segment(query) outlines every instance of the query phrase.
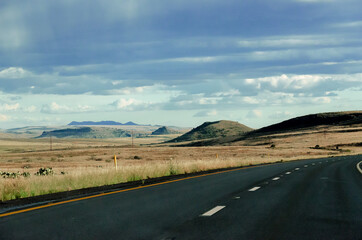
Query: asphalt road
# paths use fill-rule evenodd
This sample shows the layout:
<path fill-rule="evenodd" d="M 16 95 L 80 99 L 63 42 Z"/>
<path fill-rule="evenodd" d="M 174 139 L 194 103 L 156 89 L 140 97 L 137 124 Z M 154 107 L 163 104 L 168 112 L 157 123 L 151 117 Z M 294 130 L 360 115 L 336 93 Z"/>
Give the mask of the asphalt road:
<path fill-rule="evenodd" d="M 362 175 L 356 168 L 357 163 L 362 161 L 362 156 L 351 156 L 299 161 L 243 169 L 142 188 L 48 207 L 8 216 L 0 217 L 0 239 L 200 239 L 319 239 L 362 240 Z"/>

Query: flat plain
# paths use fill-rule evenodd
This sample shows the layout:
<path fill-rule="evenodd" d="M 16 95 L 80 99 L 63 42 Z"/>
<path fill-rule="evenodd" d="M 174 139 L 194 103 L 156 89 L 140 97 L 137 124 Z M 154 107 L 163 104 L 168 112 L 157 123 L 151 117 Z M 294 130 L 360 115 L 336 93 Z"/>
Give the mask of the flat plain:
<path fill-rule="evenodd" d="M 234 142 L 224 146 L 181 147 L 176 144 L 161 143 L 177 136 L 161 136 L 146 138 L 134 138 L 132 143 L 132 138 L 104 139 L 47 139 L 28 139 L 10 138 L 6 135 L 0 138 L 0 172 L 26 172 L 30 174 L 28 177 L 0 178 L 0 200 L 2 201 L 56 192 L 144 179 L 155 177 L 204 171 L 206 170 L 240 166 L 244 166 L 293 160 L 358 154 L 362 154 L 362 126 L 357 125 L 349 126 L 321 127 L 301 131 L 259 136 L 259 137 Z M 34 176 L 41 167 L 52 168 L 53 174 L 45 176 Z M 114 161 L 114 155 L 117 159 L 118 170 L 115 170 Z"/>

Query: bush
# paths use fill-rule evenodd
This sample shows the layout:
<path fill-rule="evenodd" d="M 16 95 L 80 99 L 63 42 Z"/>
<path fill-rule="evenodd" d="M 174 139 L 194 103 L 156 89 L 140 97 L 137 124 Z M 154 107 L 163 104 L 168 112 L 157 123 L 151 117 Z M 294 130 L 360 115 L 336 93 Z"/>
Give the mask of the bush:
<path fill-rule="evenodd" d="M 143 159 L 141 157 L 136 155 L 136 156 L 133 157 L 133 159 L 138 160 Z"/>
<path fill-rule="evenodd" d="M 52 175 L 54 174 L 54 170 L 53 172 L 52 168 L 40 168 L 38 172 L 35 173 L 35 175 L 40 176 Z"/>
<path fill-rule="evenodd" d="M 316 149 L 320 149 L 320 145 L 315 145 L 314 149 L 315 148 Z"/>
<path fill-rule="evenodd" d="M 20 172 L 4 172 L 0 171 L 0 176 L 4 178 L 16 178 L 20 176 L 21 175 Z"/>

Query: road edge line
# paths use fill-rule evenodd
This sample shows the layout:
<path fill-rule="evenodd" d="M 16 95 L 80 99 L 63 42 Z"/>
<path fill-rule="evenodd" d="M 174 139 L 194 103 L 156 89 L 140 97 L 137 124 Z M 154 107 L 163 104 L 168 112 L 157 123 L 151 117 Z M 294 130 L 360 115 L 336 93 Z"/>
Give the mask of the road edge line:
<path fill-rule="evenodd" d="M 359 163 L 358 162 L 356 166 L 358 171 L 362 174 L 362 168 L 361 170 L 360 165 L 362 162 L 361 160 Z"/>

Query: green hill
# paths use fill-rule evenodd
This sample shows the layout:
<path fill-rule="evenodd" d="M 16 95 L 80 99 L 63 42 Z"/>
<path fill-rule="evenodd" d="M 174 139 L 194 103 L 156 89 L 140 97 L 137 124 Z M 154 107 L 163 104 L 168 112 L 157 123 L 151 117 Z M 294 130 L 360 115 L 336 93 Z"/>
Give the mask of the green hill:
<path fill-rule="evenodd" d="M 181 136 L 174 139 L 168 142 L 181 142 L 199 140 L 214 138 L 223 137 L 227 137 L 231 136 L 240 135 L 253 130 L 253 129 L 237 122 L 232 121 L 220 120 L 222 121 L 210 122 L 206 122 Z"/>

